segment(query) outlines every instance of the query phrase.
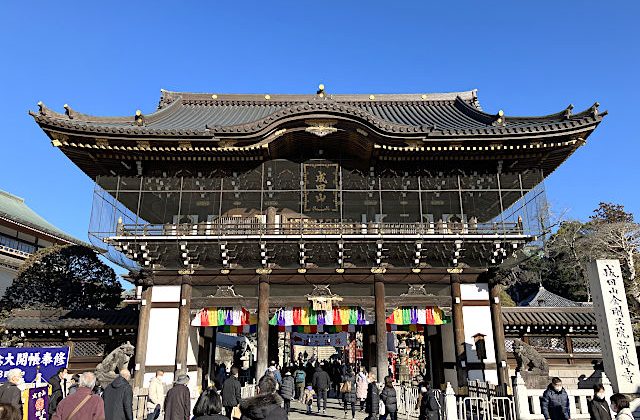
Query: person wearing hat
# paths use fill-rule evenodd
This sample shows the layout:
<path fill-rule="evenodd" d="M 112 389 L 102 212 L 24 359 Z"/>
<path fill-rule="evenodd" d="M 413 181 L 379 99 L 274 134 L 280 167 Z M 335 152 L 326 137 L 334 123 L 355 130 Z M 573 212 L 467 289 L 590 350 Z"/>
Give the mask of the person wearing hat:
<path fill-rule="evenodd" d="M 167 392 L 164 403 L 165 420 L 189 420 L 191 408 L 190 393 L 187 385 L 189 381 L 189 376 L 185 374 L 180 374 L 175 381 L 173 387 Z"/>
<path fill-rule="evenodd" d="M 266 375 L 267 374 L 269 374 L 273 376 L 279 386 L 282 385 L 282 376 L 280 370 L 278 369 L 275 361 L 271 361 L 270 365 L 267 369 Z"/>
<path fill-rule="evenodd" d="M 295 384 L 294 379 L 289 370 L 287 370 L 283 379 L 280 389 L 280 395 L 284 400 L 284 409 L 288 414 L 290 410 L 291 400 L 293 399 L 295 392 Z"/>

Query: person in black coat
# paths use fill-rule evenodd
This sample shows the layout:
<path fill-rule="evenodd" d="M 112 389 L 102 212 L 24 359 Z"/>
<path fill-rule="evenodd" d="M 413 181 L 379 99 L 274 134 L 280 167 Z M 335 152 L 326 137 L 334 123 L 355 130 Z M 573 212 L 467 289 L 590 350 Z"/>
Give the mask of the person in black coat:
<path fill-rule="evenodd" d="M 552 378 L 552 382 L 544 392 L 541 401 L 541 409 L 545 420 L 569 420 L 570 418 L 569 398 L 567 393 L 563 386 L 560 378 L 556 377 Z"/>
<path fill-rule="evenodd" d="M 342 397 L 344 404 L 344 416 L 346 419 L 348 407 L 350 404 L 352 416 L 352 419 L 355 419 L 355 405 L 357 397 L 356 396 L 356 378 L 354 373 L 350 367 L 348 367 L 345 375 L 341 377 L 341 382 L 339 391 L 342 395 Z"/>
<path fill-rule="evenodd" d="M 105 389 L 103 395 L 105 410 L 105 420 L 133 420 L 132 406 L 133 394 L 132 388 L 129 382 L 131 375 L 127 369 L 120 370 L 120 375 L 113 380 Z"/>
<path fill-rule="evenodd" d="M 279 391 L 280 395 L 284 400 L 284 408 L 287 413 L 291 412 L 290 411 L 290 407 L 291 401 L 295 394 L 295 382 L 293 376 L 291 376 L 291 372 L 287 370 L 285 374 Z"/>
<path fill-rule="evenodd" d="M 269 375 L 264 375 L 258 383 L 258 395 L 254 397 L 243 400 L 239 407 L 242 414 L 241 420 L 288 420 L 288 415 L 285 410 L 281 407 L 283 400 L 276 392 L 276 385 L 277 383 L 273 377 Z"/>
<path fill-rule="evenodd" d="M 0 385 L 0 403 L 11 405 L 13 407 L 22 411 L 22 406 L 21 391 L 17 386 L 23 382 L 22 370 L 15 368 L 8 371 L 6 376 L 7 380 L 6 382 Z"/>
<path fill-rule="evenodd" d="M 164 418 L 168 420 L 189 420 L 191 412 L 190 392 L 187 385 L 190 379 L 188 375 L 184 374 L 179 374 L 172 388 L 167 392 L 164 404 Z"/>
<path fill-rule="evenodd" d="M 384 378 L 385 385 L 380 395 L 380 397 L 384 403 L 385 407 L 385 414 L 380 417 L 380 420 L 385 420 L 388 418 L 391 420 L 397 420 L 397 397 L 395 388 L 393 386 L 393 379 L 390 375 Z"/>
<path fill-rule="evenodd" d="M 368 377 L 369 381 L 366 403 L 366 411 L 369 415 L 366 419 L 373 420 L 378 420 L 379 414 L 380 392 L 376 383 L 376 379 L 374 374 L 370 372 Z"/>
<path fill-rule="evenodd" d="M 239 379 L 238 381 L 239 372 L 238 368 L 234 366 L 231 370 L 231 375 L 224 383 L 222 387 L 222 404 L 224 407 L 226 416 L 230 419 L 233 408 L 240 404 L 241 400 L 241 385 Z"/>
<path fill-rule="evenodd" d="M 58 403 L 67 395 L 65 394 L 66 388 L 66 379 L 64 378 L 67 373 L 67 368 L 60 368 L 56 374 L 51 377 L 48 381 L 51 386 L 51 395 L 49 401 L 49 411 L 50 415 L 56 414 L 55 413 Z"/>
<path fill-rule="evenodd" d="M 317 399 L 317 409 L 319 413 L 321 409 L 321 402 L 323 402 L 322 407 L 322 414 L 326 413 L 327 398 L 327 394 L 329 389 L 331 385 L 331 380 L 329 374 L 318 365 L 313 375 L 312 381 L 312 385 L 316 393 Z"/>
<path fill-rule="evenodd" d="M 193 410 L 194 420 L 224 420 L 228 418 L 221 414 L 222 408 L 222 401 L 215 388 L 213 387 L 203 391 L 196 403 Z M 225 383 L 229 382 L 231 376 Z"/>
<path fill-rule="evenodd" d="M 441 405 L 434 391 L 428 383 L 423 383 L 420 388 L 420 394 L 419 399 L 417 404 L 419 412 L 419 420 L 439 420 L 440 416 L 440 409 Z"/>
<path fill-rule="evenodd" d="M 588 410 L 591 420 L 611 420 L 611 411 L 609 405 L 606 400 L 605 393 L 605 389 L 602 384 L 598 384 L 594 386 L 594 397 L 588 403 Z"/>

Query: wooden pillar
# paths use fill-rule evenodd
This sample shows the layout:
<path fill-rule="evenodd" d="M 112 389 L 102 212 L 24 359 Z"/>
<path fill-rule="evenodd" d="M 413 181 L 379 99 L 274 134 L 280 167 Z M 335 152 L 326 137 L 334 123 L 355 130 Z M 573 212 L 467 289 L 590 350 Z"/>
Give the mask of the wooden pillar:
<path fill-rule="evenodd" d="M 143 287 L 141 298 L 141 304 L 139 316 L 139 321 L 135 353 L 135 366 L 134 387 L 142 387 L 143 385 L 146 368 L 146 361 L 148 337 L 152 294 L 152 286 Z"/>
<path fill-rule="evenodd" d="M 190 327 L 190 305 L 192 290 L 191 280 L 189 276 L 183 276 L 181 288 L 181 298 L 179 310 L 178 327 L 178 334 L 176 348 L 175 367 L 176 373 L 188 373 L 187 360 L 188 346 Z"/>
<path fill-rule="evenodd" d="M 507 355 L 505 345 L 504 326 L 503 326 L 501 306 L 500 295 L 502 291 L 502 286 L 497 283 L 491 285 L 490 292 L 490 308 L 492 320 L 492 325 L 498 381 L 499 386 L 505 389 L 509 384 L 507 360 Z"/>
<path fill-rule="evenodd" d="M 429 344 L 431 351 L 431 360 L 428 361 L 431 365 L 432 377 L 433 385 L 435 389 L 441 389 L 441 386 L 446 384 L 444 373 L 444 359 L 441 332 L 441 327 L 437 327 L 437 334 L 429 337 Z"/>
<path fill-rule="evenodd" d="M 461 298 L 460 275 L 455 268 L 456 271 L 450 273 L 452 305 L 452 312 L 454 335 L 454 344 L 456 360 L 456 368 L 458 384 L 459 389 L 463 388 L 467 386 L 466 357 L 466 348 L 464 326 L 462 298 Z"/>
<path fill-rule="evenodd" d="M 573 347 L 573 343 L 572 339 L 569 335 L 565 335 L 564 337 L 565 339 L 565 343 L 566 351 L 568 355 L 569 356 L 567 360 L 568 364 L 572 365 L 576 363 L 573 357 L 573 351 L 574 353 Z"/>
<path fill-rule="evenodd" d="M 387 337 L 385 303 L 385 288 L 384 279 L 382 274 L 374 274 L 375 313 L 376 331 L 376 336 L 377 378 L 378 382 L 383 382 L 384 378 L 388 373 L 388 362 Z"/>
<path fill-rule="evenodd" d="M 208 387 L 209 379 L 210 342 L 212 340 L 208 337 L 206 337 L 206 331 L 205 327 L 200 327 L 198 331 L 198 354 L 197 363 L 198 381 L 198 385 L 203 390 Z"/>
<path fill-rule="evenodd" d="M 268 366 L 269 323 L 269 306 L 270 288 L 269 279 L 267 274 L 261 274 L 259 278 L 258 309 L 257 343 L 257 357 L 255 375 L 256 382 L 264 374 Z"/>

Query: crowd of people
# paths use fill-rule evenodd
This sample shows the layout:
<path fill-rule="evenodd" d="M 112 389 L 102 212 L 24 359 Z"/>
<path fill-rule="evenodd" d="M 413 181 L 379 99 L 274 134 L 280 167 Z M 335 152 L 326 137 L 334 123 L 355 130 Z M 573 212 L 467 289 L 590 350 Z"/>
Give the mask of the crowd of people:
<path fill-rule="evenodd" d="M 161 369 L 150 381 L 148 391 L 147 420 L 156 420 L 162 416 L 166 420 L 218 420 L 229 419 L 252 420 L 287 420 L 293 400 L 305 405 L 307 414 L 314 415 L 314 400 L 316 413 L 326 413 L 328 397 L 339 399 L 344 410 L 344 418 L 354 418 L 358 409 L 367 413 L 367 420 L 398 420 L 398 400 L 392 376 L 385 377 L 383 386 L 379 387 L 374 373 L 359 367 L 357 374 L 352 367 L 335 362 L 301 364 L 280 368 L 273 361 L 257 384 L 255 396 L 242 399 L 238 368 L 234 366 L 229 373 L 217 375 L 211 386 L 203 390 L 192 410 L 188 374 L 177 375 L 173 385 L 166 393 Z M 96 386 L 96 376 L 90 372 L 74 375 L 68 387 L 66 382 L 67 370 L 62 369 L 49 380 L 51 391 L 49 402 L 50 419 L 58 420 L 133 420 L 133 391 L 130 384 L 131 374 L 126 368 L 104 389 Z M 634 420 L 627 398 L 621 394 L 611 395 L 610 404 L 606 401 L 604 385 L 599 384 L 594 387 L 594 396 L 587 402 L 591 420 L 611 420 L 613 411 L 617 420 Z M 553 379 L 541 397 L 541 409 L 545 420 L 571 420 L 569 396 L 558 377 Z M 22 418 L 22 405 L 20 389 L 22 374 L 17 368 L 8 372 L 8 381 L 0 385 L 0 420 L 18 420 Z M 442 406 L 439 395 L 425 382 L 419 385 L 419 396 L 416 407 L 420 420 L 439 420 Z"/>

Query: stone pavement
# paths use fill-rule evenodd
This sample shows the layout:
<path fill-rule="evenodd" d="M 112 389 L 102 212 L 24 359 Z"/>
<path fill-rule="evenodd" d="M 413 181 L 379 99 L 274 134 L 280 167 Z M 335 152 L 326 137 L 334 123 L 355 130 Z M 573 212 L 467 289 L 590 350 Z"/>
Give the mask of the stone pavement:
<path fill-rule="evenodd" d="M 341 419 L 345 418 L 343 408 L 342 401 L 334 398 L 328 398 L 327 405 L 327 411 L 325 415 L 317 412 L 316 400 L 314 403 L 311 414 L 306 414 L 306 406 L 297 401 L 292 401 L 291 406 L 291 410 L 289 414 L 289 420 L 299 420 L 322 419 L 328 420 L 329 419 Z M 359 405 L 357 402 L 356 407 L 356 420 L 364 420 L 367 416 L 365 412 L 359 412 Z M 346 418 L 351 419 L 350 407 Z"/>

